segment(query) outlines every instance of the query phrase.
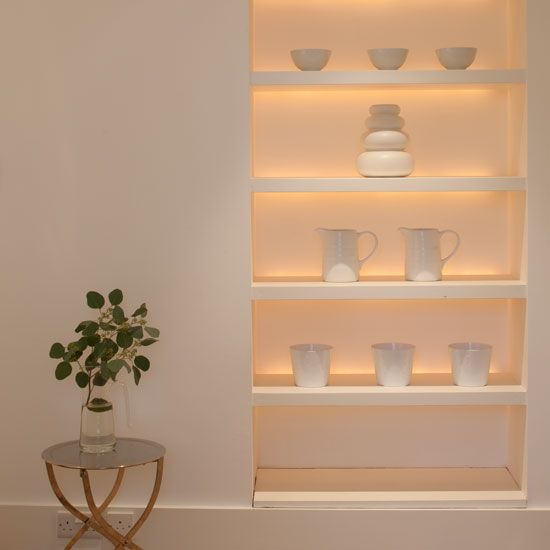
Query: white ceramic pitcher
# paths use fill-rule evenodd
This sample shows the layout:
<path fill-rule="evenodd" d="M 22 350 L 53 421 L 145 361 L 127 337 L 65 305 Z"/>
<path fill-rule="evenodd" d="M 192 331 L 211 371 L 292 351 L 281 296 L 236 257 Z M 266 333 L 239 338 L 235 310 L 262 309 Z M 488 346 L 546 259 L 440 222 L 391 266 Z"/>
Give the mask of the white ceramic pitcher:
<path fill-rule="evenodd" d="M 405 258 L 405 279 L 412 281 L 437 281 L 442 279 L 442 269 L 445 263 L 455 254 L 459 247 L 460 243 L 460 236 L 454 231 L 449 229 L 441 230 L 433 228 L 406 228 L 402 227 L 398 229 L 402 234 L 405 240 L 406 253 Z M 456 238 L 456 243 L 451 253 L 443 258 L 441 257 L 440 240 L 445 233 L 452 233 Z"/>
<path fill-rule="evenodd" d="M 366 260 L 374 253 L 378 246 L 378 238 L 373 232 L 369 231 L 358 232 L 352 229 L 335 229 L 317 228 L 316 231 L 321 235 L 323 243 L 323 280 L 329 282 L 351 282 L 358 281 L 361 268 Z M 368 255 L 361 259 L 358 258 L 358 243 L 359 237 L 366 234 L 372 235 L 374 242 L 374 246 Z"/>

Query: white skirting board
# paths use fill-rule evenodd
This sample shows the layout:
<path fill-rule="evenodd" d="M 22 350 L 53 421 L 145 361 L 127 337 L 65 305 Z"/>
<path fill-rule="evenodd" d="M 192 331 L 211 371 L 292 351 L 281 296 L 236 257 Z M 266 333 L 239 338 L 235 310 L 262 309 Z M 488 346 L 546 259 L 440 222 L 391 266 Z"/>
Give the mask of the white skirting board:
<path fill-rule="evenodd" d="M 288 510 L 210 507 L 175 507 L 157 507 L 135 539 L 136 543 L 148 550 L 363 550 L 367 548 L 376 550 L 548 550 L 550 537 L 550 509 L 522 510 Z M 34 506 L 13 506 L 0 506 L 0 547 L 12 550 L 59 550 L 63 548 L 62 541 L 55 540 L 55 517 L 60 505 Z M 98 550 L 112 550 L 112 545 L 104 541 L 103 545 L 87 546 Z"/>

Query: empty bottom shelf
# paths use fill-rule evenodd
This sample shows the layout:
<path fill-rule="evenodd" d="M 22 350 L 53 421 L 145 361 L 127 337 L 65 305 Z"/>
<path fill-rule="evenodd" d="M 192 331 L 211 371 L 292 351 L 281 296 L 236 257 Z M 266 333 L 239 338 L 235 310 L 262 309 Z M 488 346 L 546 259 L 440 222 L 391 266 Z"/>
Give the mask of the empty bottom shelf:
<path fill-rule="evenodd" d="M 526 497 L 508 470 L 504 468 L 382 468 L 378 469 L 257 469 L 254 499 L 254 507 L 293 508 L 517 508 L 526 506 Z"/>

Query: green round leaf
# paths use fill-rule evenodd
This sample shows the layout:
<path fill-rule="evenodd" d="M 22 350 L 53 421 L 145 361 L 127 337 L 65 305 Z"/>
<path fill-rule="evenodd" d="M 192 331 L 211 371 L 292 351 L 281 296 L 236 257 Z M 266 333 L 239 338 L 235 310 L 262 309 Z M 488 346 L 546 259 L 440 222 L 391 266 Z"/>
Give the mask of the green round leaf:
<path fill-rule="evenodd" d="M 100 294 L 94 291 L 89 291 L 86 296 L 88 306 L 93 309 L 99 309 L 103 307 L 105 303 L 104 297 Z"/>
<path fill-rule="evenodd" d="M 112 404 L 104 399 L 98 398 L 94 398 L 86 407 L 92 412 L 98 413 L 107 411 L 112 410 Z"/>
<path fill-rule="evenodd" d="M 153 338 L 147 338 L 143 340 L 139 343 L 143 346 L 148 346 L 153 344 L 158 341 L 159 340 L 157 340 Z"/>
<path fill-rule="evenodd" d="M 65 353 L 65 347 L 60 343 L 55 343 L 51 346 L 50 350 L 49 355 L 52 358 L 57 359 L 62 358 Z"/>
<path fill-rule="evenodd" d="M 118 324 L 118 325 L 122 324 L 127 320 L 124 314 L 124 313 L 123 309 L 119 306 L 114 306 L 112 314 L 114 322 Z"/>
<path fill-rule="evenodd" d="M 90 345 L 88 341 L 88 337 L 81 337 L 78 341 L 77 343 L 79 344 L 81 351 L 83 351 Z"/>
<path fill-rule="evenodd" d="M 102 379 L 106 381 L 107 381 L 112 378 L 113 374 L 109 369 L 107 363 L 102 363 L 100 367 L 100 374 Z"/>
<path fill-rule="evenodd" d="M 88 346 L 93 347 L 100 342 L 101 338 L 98 334 L 94 334 L 94 335 L 87 337 L 86 339 Z"/>
<path fill-rule="evenodd" d="M 73 349 L 65 353 L 63 356 L 64 361 L 69 362 L 77 361 L 83 354 L 83 352 L 77 349 Z"/>
<path fill-rule="evenodd" d="M 123 300 L 123 294 L 121 290 L 119 289 L 115 289 L 109 293 L 108 298 L 111 304 L 111 305 L 115 306 L 120 304 Z"/>
<path fill-rule="evenodd" d="M 93 382 L 94 385 L 99 387 L 105 385 L 107 381 L 107 379 L 103 378 L 103 377 L 99 371 L 94 377 Z"/>
<path fill-rule="evenodd" d="M 100 356 L 103 361 L 107 361 L 111 359 L 115 356 L 119 349 L 119 347 L 113 340 L 109 339 L 105 339 L 97 345 L 94 349 L 94 353 Z M 101 349 L 101 352 L 98 352 L 98 349 Z"/>
<path fill-rule="evenodd" d="M 92 336 L 97 332 L 99 328 L 99 324 L 95 322 L 90 322 L 84 329 L 82 332 L 83 336 Z"/>
<path fill-rule="evenodd" d="M 84 372 L 80 371 L 75 375 L 75 380 L 77 384 L 80 388 L 84 388 L 88 385 L 89 379 L 89 375 Z"/>
<path fill-rule="evenodd" d="M 97 355 L 95 351 L 93 351 L 88 356 L 84 362 L 84 365 L 88 367 L 97 367 L 98 363 L 98 359 Z"/>
<path fill-rule="evenodd" d="M 134 358 L 134 363 L 137 368 L 145 372 L 149 370 L 150 366 L 150 361 L 146 357 L 139 355 Z"/>
<path fill-rule="evenodd" d="M 133 339 L 132 335 L 127 332 L 119 332 L 117 335 L 116 340 L 118 345 L 122 348 L 128 348 L 132 345 L 133 341 Z"/>
<path fill-rule="evenodd" d="M 109 371 L 115 374 L 119 372 L 124 365 L 125 364 L 124 360 L 120 359 L 114 359 L 116 360 L 112 360 L 107 363 L 107 367 Z"/>
<path fill-rule="evenodd" d="M 75 331 L 77 333 L 82 331 L 93 321 L 84 321 L 80 323 L 79 324 L 76 328 Z"/>
<path fill-rule="evenodd" d="M 149 335 L 150 336 L 154 338 L 158 338 L 160 336 L 160 332 L 158 329 L 151 327 L 144 327 L 145 330 Z"/>
<path fill-rule="evenodd" d="M 135 367 L 132 367 L 133 371 L 134 379 L 136 385 L 138 385 L 141 378 L 141 371 Z"/>
<path fill-rule="evenodd" d="M 72 372 L 72 368 L 71 364 L 65 361 L 63 361 L 58 364 L 55 371 L 55 376 L 57 380 L 62 380 L 68 377 Z"/>
<path fill-rule="evenodd" d="M 132 317 L 134 317 L 140 316 L 145 317 L 147 315 L 147 311 L 146 304 L 144 303 L 132 314 Z"/>
<path fill-rule="evenodd" d="M 138 325 L 139 326 L 132 327 L 131 332 L 133 338 L 138 339 L 138 340 L 143 338 L 143 330 L 142 326 Z"/>

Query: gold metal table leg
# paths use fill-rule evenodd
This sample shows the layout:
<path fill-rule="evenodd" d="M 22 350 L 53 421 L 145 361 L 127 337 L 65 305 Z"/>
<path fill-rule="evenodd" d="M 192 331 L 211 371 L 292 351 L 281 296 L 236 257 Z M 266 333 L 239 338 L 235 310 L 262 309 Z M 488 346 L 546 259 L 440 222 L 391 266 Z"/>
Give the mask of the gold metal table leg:
<path fill-rule="evenodd" d="M 112 527 L 103 517 L 100 510 L 95 503 L 90 484 L 89 477 L 87 470 L 81 469 L 80 473 L 84 489 L 86 500 L 94 521 L 100 526 L 102 534 L 112 542 L 116 548 L 129 548 L 133 550 L 143 550 L 140 547 L 128 540 Z"/>
<path fill-rule="evenodd" d="M 146 508 L 126 536 L 122 535 L 111 526 L 104 518 L 102 514 L 113 500 L 121 486 L 124 475 L 124 468 L 119 468 L 116 479 L 112 488 L 108 495 L 99 507 L 95 503 L 87 469 L 80 469 L 80 476 L 82 480 L 86 501 L 90 510 L 91 516 L 86 515 L 70 503 L 63 494 L 57 482 L 52 464 L 46 463 L 48 477 L 53 490 L 61 504 L 72 514 L 83 522 L 82 526 L 66 546 L 65 550 L 71 549 L 88 529 L 92 528 L 114 544 L 116 550 L 127 548 L 131 550 L 144 550 L 131 540 L 145 522 L 150 514 L 158 497 L 162 480 L 164 458 L 157 459 L 156 475 L 153 489 Z"/>
<path fill-rule="evenodd" d="M 126 539 L 126 543 L 131 542 L 131 540 L 135 534 L 143 525 L 150 514 L 158 497 L 161 485 L 163 473 L 163 466 L 164 458 L 162 457 L 157 460 L 157 466 L 154 487 L 148 503 L 143 513 L 127 534 Z M 122 549 L 125 547 L 119 544 L 115 549 L 116 550 Z"/>
<path fill-rule="evenodd" d="M 47 474 L 52 488 L 56 496 L 62 505 L 74 516 L 83 522 L 83 526 L 68 543 L 64 549 L 70 550 L 88 529 L 92 528 L 96 531 L 104 536 L 114 544 L 118 544 L 120 538 L 115 538 L 111 535 L 106 533 L 99 523 L 92 517 L 86 515 L 70 503 L 63 494 L 56 480 L 54 470 L 52 464 L 46 463 Z M 118 471 L 114 485 L 109 494 L 98 510 L 102 511 L 106 509 L 117 493 L 121 485 L 124 473 L 124 471 L 121 467 Z"/>

